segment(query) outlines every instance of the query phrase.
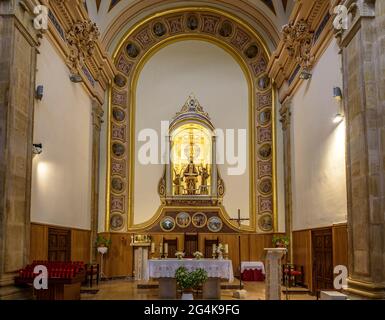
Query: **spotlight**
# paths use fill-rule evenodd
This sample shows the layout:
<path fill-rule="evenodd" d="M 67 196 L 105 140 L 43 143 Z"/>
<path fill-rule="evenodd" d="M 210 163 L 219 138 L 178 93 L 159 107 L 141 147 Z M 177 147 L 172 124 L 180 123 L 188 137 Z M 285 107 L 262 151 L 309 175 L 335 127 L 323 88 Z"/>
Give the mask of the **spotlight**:
<path fill-rule="evenodd" d="M 308 80 L 312 78 L 312 74 L 307 70 L 305 69 L 301 72 L 300 77 L 300 79 L 304 80 Z"/>
<path fill-rule="evenodd" d="M 78 74 L 71 74 L 70 76 L 70 80 L 75 83 L 79 83 L 83 82 L 83 81 L 80 75 Z"/>
<path fill-rule="evenodd" d="M 342 101 L 342 92 L 340 87 L 334 87 L 333 90 L 333 96 L 335 99 L 340 101 L 341 99 Z"/>
<path fill-rule="evenodd" d="M 40 143 L 38 144 L 33 144 L 32 151 L 34 155 L 38 155 L 42 153 L 42 144 Z"/>
<path fill-rule="evenodd" d="M 43 96 L 44 89 L 43 85 L 39 85 L 39 87 L 38 85 L 35 93 L 35 98 L 39 100 L 42 100 Z"/>
<path fill-rule="evenodd" d="M 342 122 L 344 118 L 344 115 L 340 113 L 337 113 L 334 118 L 333 121 L 333 123 L 338 124 Z"/>

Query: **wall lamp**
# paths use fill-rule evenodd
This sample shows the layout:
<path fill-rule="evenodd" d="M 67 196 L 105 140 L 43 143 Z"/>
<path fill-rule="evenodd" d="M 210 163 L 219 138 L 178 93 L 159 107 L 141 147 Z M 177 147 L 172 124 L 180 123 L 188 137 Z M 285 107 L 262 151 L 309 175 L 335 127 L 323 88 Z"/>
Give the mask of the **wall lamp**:
<path fill-rule="evenodd" d="M 37 86 L 35 94 L 35 98 L 38 100 L 42 100 L 44 91 L 44 89 L 43 85 L 38 85 L 40 86 Z"/>
<path fill-rule="evenodd" d="M 71 74 L 70 76 L 70 80 L 75 83 L 79 83 L 83 82 L 83 81 L 82 77 L 78 74 Z"/>
<path fill-rule="evenodd" d="M 340 87 L 334 87 L 333 90 L 333 96 L 335 100 L 339 103 L 339 107 L 338 111 L 333 120 L 334 123 L 337 124 L 343 121 L 344 119 L 344 114 L 342 100 L 342 91 Z"/>
<path fill-rule="evenodd" d="M 34 155 L 38 155 L 42 153 L 43 149 L 41 148 L 43 148 L 42 143 L 37 143 L 39 144 L 33 144 L 32 151 L 32 152 Z"/>

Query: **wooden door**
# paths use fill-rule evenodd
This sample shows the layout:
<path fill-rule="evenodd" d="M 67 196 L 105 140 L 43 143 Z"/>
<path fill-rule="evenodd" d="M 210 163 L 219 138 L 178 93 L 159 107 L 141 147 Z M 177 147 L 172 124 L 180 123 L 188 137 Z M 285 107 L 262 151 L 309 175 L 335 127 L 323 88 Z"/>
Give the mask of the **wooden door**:
<path fill-rule="evenodd" d="M 185 237 L 185 242 L 184 246 L 185 252 L 185 257 L 192 258 L 194 253 L 198 251 L 198 235 L 196 234 L 186 234 Z"/>
<path fill-rule="evenodd" d="M 71 258 L 71 231 L 66 229 L 59 229 L 49 228 L 48 233 L 48 261 L 69 261 Z"/>
<path fill-rule="evenodd" d="M 333 289 L 333 256 L 332 233 L 332 228 L 328 229 L 316 230 L 312 232 L 313 261 L 313 289 L 314 293 L 318 294 L 322 290 Z"/>

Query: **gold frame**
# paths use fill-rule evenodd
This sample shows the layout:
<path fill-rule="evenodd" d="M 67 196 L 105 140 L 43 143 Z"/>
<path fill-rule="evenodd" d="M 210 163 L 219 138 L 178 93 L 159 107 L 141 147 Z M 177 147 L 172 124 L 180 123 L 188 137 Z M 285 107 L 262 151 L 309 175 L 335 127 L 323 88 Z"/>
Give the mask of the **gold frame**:
<path fill-rule="evenodd" d="M 183 229 L 187 228 L 192 223 L 192 219 L 191 215 L 187 212 L 186 211 L 182 211 L 178 213 L 175 218 L 175 222 L 177 226 Z M 189 217 L 189 222 L 188 224 L 184 226 L 179 224 L 178 221 L 178 216 L 182 214 L 187 214 Z"/>
<path fill-rule="evenodd" d="M 192 223 L 194 227 L 199 229 L 204 228 L 207 224 L 208 219 L 206 214 L 203 212 L 198 211 L 196 212 L 192 215 L 191 222 Z M 197 214 L 202 215 L 205 217 L 205 223 L 201 226 L 197 226 L 194 222 L 194 220 L 193 220 L 196 215 L 199 215 Z"/>
<path fill-rule="evenodd" d="M 257 215 L 256 170 L 255 147 L 256 129 L 254 125 L 256 111 L 254 107 L 255 101 L 256 84 L 249 68 L 246 58 L 244 58 L 233 48 L 229 44 L 217 37 L 206 34 L 195 34 L 183 32 L 177 35 L 166 37 L 151 47 L 143 54 L 133 70 L 133 74 L 129 86 L 129 92 L 134 93 L 136 92 L 139 76 L 145 65 L 158 51 L 167 46 L 174 43 L 187 40 L 198 40 L 211 43 L 221 48 L 231 55 L 240 66 L 248 83 L 249 107 L 249 157 L 250 183 L 249 209 L 250 225 L 238 227 L 234 225 L 224 207 L 220 205 L 223 217 L 229 224 L 243 231 L 257 231 L 258 222 Z M 129 190 L 127 213 L 127 231 L 135 231 L 147 228 L 155 223 L 160 217 L 165 206 L 161 205 L 153 216 L 146 222 L 134 225 L 133 214 L 132 215 L 134 205 L 133 192 L 135 177 L 134 163 L 135 135 L 136 98 L 135 94 L 130 94 L 130 105 L 132 111 L 129 116 L 130 125 L 130 134 L 129 157 L 130 161 L 127 174 L 129 180 L 127 186 Z M 113 53 L 113 61 L 115 61 L 119 52 L 130 36 L 136 32 L 139 28 L 152 20 L 171 14 L 185 12 L 210 12 L 218 14 L 241 25 L 257 39 L 267 58 L 271 55 L 266 44 L 257 32 L 245 22 L 233 15 L 221 10 L 208 7 L 182 7 L 182 8 L 167 10 L 152 15 L 142 20 L 125 33 Z M 273 203 L 273 211 L 272 213 L 274 224 L 273 232 L 278 230 L 276 194 L 277 187 L 276 166 L 276 120 L 275 89 L 272 83 L 269 89 L 265 89 L 272 92 L 272 146 L 273 150 L 272 161 L 272 169 L 273 191 L 272 195 Z M 105 228 L 107 232 L 110 230 L 109 224 L 110 214 L 110 202 L 111 188 L 110 184 L 111 164 L 111 128 L 112 100 L 112 85 L 109 91 L 109 109 L 108 113 L 109 119 L 108 123 L 107 162 L 106 213 Z"/>
<path fill-rule="evenodd" d="M 159 225 L 161 229 L 165 232 L 172 232 L 175 228 L 177 224 L 176 223 L 176 219 L 173 218 L 173 217 L 166 215 L 168 216 L 165 216 L 160 220 Z M 162 227 L 162 222 L 166 219 L 172 219 L 174 223 L 173 228 L 169 230 L 164 229 L 163 225 Z"/>
<path fill-rule="evenodd" d="M 219 217 L 215 216 L 211 216 L 213 217 L 208 218 L 207 223 L 207 227 L 211 232 L 215 233 L 219 233 L 223 228 L 223 220 Z M 220 229 L 216 231 L 211 228 L 209 222 L 210 224 L 210 220 L 216 219 L 215 218 L 219 219 L 221 223 L 221 227 Z"/>

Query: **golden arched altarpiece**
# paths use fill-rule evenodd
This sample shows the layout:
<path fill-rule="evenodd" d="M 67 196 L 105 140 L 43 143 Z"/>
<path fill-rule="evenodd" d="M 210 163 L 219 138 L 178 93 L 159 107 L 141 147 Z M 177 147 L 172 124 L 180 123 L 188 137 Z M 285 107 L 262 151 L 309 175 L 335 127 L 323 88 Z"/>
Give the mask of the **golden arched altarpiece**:
<path fill-rule="evenodd" d="M 250 139 L 249 143 L 250 155 L 249 163 L 250 167 L 250 226 L 242 226 L 243 231 L 271 232 L 277 229 L 276 190 L 275 131 L 274 127 L 275 123 L 274 96 L 272 85 L 267 75 L 266 70 L 269 59 L 269 53 L 259 35 L 247 23 L 224 11 L 211 8 L 199 8 L 189 7 L 169 10 L 150 16 L 131 28 L 117 47 L 113 57 L 116 68 L 119 72 L 111 88 L 109 109 L 108 164 L 106 215 L 105 231 L 141 231 L 148 230 L 158 224 L 165 212 L 161 207 L 148 222 L 134 225 L 133 215 L 135 130 L 135 115 L 136 105 L 135 96 L 138 79 L 143 66 L 158 50 L 174 42 L 193 39 L 207 41 L 220 47 L 233 56 L 243 70 L 249 85 L 249 121 Z M 237 229 L 236 224 L 232 223 L 228 214 L 218 200 L 217 205 L 219 215 L 227 224 Z M 209 197 L 213 195 L 212 176 L 207 180 Z M 176 211 L 178 196 L 174 198 L 172 203 Z M 196 210 L 211 209 L 212 202 L 209 207 L 195 207 Z M 169 177 L 170 181 L 175 179 L 174 173 Z M 184 185 L 182 190 L 184 194 L 187 189 Z M 181 210 L 189 208 L 180 207 Z M 190 207 L 195 202 L 190 202 Z M 197 188 L 200 194 L 201 189 Z"/>

